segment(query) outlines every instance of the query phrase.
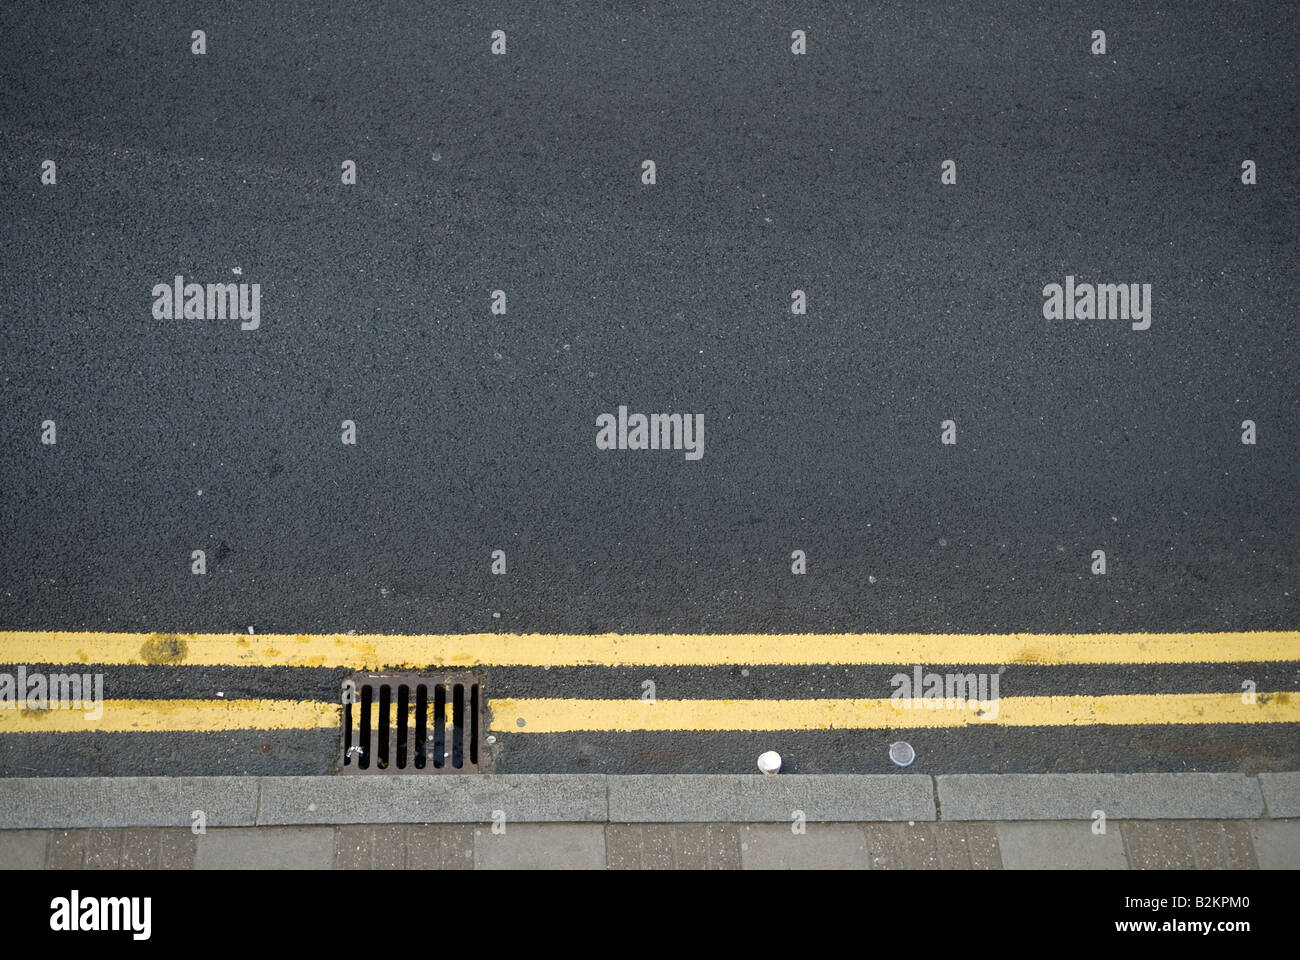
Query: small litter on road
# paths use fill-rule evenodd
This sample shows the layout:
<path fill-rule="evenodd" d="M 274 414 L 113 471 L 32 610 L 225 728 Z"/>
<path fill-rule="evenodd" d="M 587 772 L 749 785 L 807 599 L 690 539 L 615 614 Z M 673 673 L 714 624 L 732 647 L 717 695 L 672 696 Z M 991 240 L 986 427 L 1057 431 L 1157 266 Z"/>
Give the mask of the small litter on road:
<path fill-rule="evenodd" d="M 905 742 L 900 741 L 892 744 L 889 749 L 889 755 L 891 760 L 897 765 L 901 767 L 906 767 L 911 765 L 915 759 L 916 754 L 912 746 Z"/>

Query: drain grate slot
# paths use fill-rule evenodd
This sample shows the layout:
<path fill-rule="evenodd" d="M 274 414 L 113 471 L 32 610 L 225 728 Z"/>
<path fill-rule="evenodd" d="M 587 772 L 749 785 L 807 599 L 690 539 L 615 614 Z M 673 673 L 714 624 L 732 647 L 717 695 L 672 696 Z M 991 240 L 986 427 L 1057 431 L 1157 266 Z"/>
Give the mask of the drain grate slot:
<path fill-rule="evenodd" d="M 421 684 L 416 686 L 416 714 L 415 737 L 415 752 L 414 765 L 416 769 L 423 770 L 426 764 L 427 749 L 426 742 L 428 727 L 427 719 L 428 701 L 428 686 Z"/>
<path fill-rule="evenodd" d="M 364 750 L 358 745 L 358 767 L 363 770 L 369 768 L 372 754 L 369 748 L 373 741 L 371 736 L 372 698 L 373 688 L 367 683 L 361 689 L 361 709 L 359 738 L 358 743 L 367 745 Z M 349 754 L 353 751 L 349 750 Z"/>
<path fill-rule="evenodd" d="M 346 774 L 478 773 L 483 698 L 480 679 L 470 676 L 424 677 L 419 676 L 366 674 L 350 678 L 343 686 L 341 771 Z"/>

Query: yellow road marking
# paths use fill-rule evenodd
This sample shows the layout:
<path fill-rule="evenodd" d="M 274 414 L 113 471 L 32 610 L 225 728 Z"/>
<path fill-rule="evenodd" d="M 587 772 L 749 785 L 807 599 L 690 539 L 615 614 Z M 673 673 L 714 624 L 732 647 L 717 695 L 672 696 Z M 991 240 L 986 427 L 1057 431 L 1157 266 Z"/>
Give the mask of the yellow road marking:
<path fill-rule="evenodd" d="M 1257 694 L 1256 704 L 1243 704 L 1240 694 L 1170 694 L 1001 698 L 980 718 L 970 709 L 902 708 L 900 701 L 888 699 L 728 700 L 656 700 L 500 699 L 493 701 L 490 730 L 505 733 L 556 733 L 580 731 L 903 729 L 928 727 L 1003 726 L 1047 726 L 1300 723 L 1300 698 L 1280 692 Z M 105 700 L 99 716 L 82 711 L 0 708 L 0 734 L 52 732 L 162 732 L 338 728 L 341 708 L 335 703 L 313 701 L 239 700 Z M 377 718 L 377 704 L 372 704 L 372 718 Z"/>
<path fill-rule="evenodd" d="M 598 634 L 477 634 L 400 636 L 319 634 L 271 635 L 0 631 L 0 664 L 143 664 L 213 666 L 290 666 L 365 669 L 421 669 L 427 667 L 621 665 L 1008 664 L 1200 663 L 1300 661 L 1300 631 L 1085 634 Z"/>
<path fill-rule="evenodd" d="M 332 703 L 315 701 L 249 700 L 161 700 L 104 700 L 99 716 L 79 709 L 21 709 L 0 705 L 0 734 L 53 732 L 64 733 L 91 732 L 167 732 L 339 728 L 341 707 Z"/>
<path fill-rule="evenodd" d="M 492 731 L 515 733 L 558 733 L 580 731 L 758 730 L 895 729 L 979 726 L 1049 726 L 1300 723 L 1300 699 L 1284 694 L 1257 694 L 1257 704 L 1245 705 L 1239 693 L 1222 694 L 1173 694 L 1002 698 L 980 718 L 972 709 L 904 709 L 892 699 L 720 700 L 658 700 L 652 704 L 638 700 L 500 699 L 492 701 Z"/>

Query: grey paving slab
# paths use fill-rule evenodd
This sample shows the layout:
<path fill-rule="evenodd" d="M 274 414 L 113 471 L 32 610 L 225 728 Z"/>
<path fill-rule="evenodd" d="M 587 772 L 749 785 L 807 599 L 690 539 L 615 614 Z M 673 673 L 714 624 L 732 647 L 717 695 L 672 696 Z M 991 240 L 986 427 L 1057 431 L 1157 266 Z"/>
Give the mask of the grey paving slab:
<path fill-rule="evenodd" d="M 1275 819 L 1292 818 L 1300 818 L 1300 772 L 1286 772 L 1284 773 L 1262 773 L 1257 776 L 1263 794 L 1269 815 Z"/>
<path fill-rule="evenodd" d="M 213 828 L 198 837 L 195 865 L 196 869 L 330 869 L 334 862 L 334 830 L 328 827 L 259 827 L 255 828 Z"/>
<path fill-rule="evenodd" d="M 45 869 L 49 832 L 37 830 L 0 831 L 0 870 L 32 870 Z"/>
<path fill-rule="evenodd" d="M 1300 870 L 1300 819 L 1288 820 L 1260 821 L 1252 825 L 1252 837 L 1260 869 L 1268 870 Z"/>
<path fill-rule="evenodd" d="M 868 869 L 870 864 L 865 834 L 858 824 L 814 822 L 804 824 L 802 832 L 796 833 L 790 823 L 745 824 L 738 829 L 741 842 L 741 860 L 743 869 L 790 869 L 803 870 L 826 869 Z"/>
<path fill-rule="evenodd" d="M 251 825 L 255 823 L 258 785 L 256 779 L 236 777 L 156 777 L 78 778 L 0 778 L 0 829 L 31 827 L 55 828 L 153 826 L 191 826 L 194 810 L 202 810 L 208 827 Z"/>
<path fill-rule="evenodd" d="M 650 775 L 609 777 L 609 817 L 612 822 L 781 822 L 790 821 L 798 809 L 809 822 L 915 820 L 933 820 L 935 816 L 931 778 L 919 775 L 748 775 Z"/>
<path fill-rule="evenodd" d="M 261 778 L 259 825 L 383 823 L 491 822 L 495 810 L 503 811 L 507 822 L 559 821 L 564 822 L 604 821 L 608 818 L 604 775 L 554 775 L 493 775 L 377 777 L 281 777 Z"/>
<path fill-rule="evenodd" d="M 1266 810 L 1257 780 L 1240 774 L 1183 773 L 1179 774 L 1137 773 L 1133 774 L 1042 774 L 956 775 L 935 777 L 941 814 L 943 820 L 1090 820 L 1099 809 L 1110 820 L 1135 819 L 1224 819 L 1261 817 Z"/>
<path fill-rule="evenodd" d="M 1119 830 L 1110 827 L 1105 834 L 1093 834 L 1093 821 L 1062 821 L 1058 822 L 999 822 L 996 827 L 1003 865 L 1007 869 L 1045 869 L 1118 870 L 1127 869 L 1124 842 Z"/>
<path fill-rule="evenodd" d="M 504 833 L 494 834 L 489 825 L 475 828 L 474 847 L 475 869 L 606 869 L 605 829 L 603 824 L 572 823 L 507 823 Z"/>

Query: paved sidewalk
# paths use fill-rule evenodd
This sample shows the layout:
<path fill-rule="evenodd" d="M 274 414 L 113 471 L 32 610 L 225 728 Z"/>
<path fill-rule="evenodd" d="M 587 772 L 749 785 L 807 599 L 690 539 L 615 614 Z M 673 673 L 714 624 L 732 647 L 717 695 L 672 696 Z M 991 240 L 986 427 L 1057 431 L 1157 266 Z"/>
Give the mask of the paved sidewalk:
<path fill-rule="evenodd" d="M 185 828 L 113 828 L 0 831 L 0 869 L 539 869 L 1052 869 L 1300 869 L 1300 820 L 1236 820 L 1110 821 L 1105 834 L 1094 834 L 1092 821 L 1066 821 L 807 823 L 799 834 L 791 823 L 548 823 L 488 824 L 380 824 L 213 828 L 198 836 Z"/>
<path fill-rule="evenodd" d="M 723 776 L 488 775 L 457 777 L 0 778 L 0 869 L 402 868 L 421 869 L 637 868 L 726 869 L 805 868 L 884 869 L 1251 869 L 1300 868 L 1300 773 L 1194 774 L 936 776 Z"/>

